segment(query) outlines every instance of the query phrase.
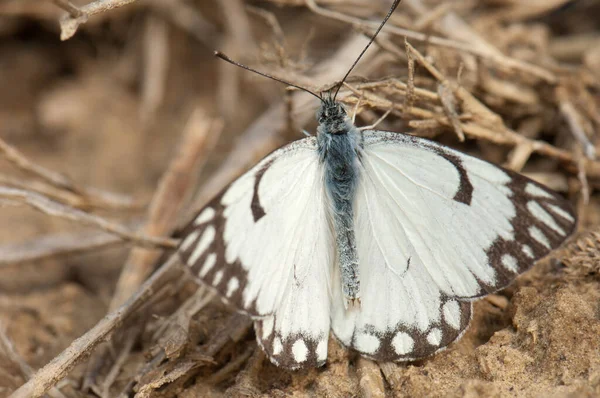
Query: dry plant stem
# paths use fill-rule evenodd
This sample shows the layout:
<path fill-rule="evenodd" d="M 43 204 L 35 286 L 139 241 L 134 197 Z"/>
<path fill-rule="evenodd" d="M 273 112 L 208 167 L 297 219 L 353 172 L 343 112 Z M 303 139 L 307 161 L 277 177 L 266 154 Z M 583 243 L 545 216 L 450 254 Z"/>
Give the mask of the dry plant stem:
<path fill-rule="evenodd" d="M 52 2 L 69 13 L 71 17 L 76 18 L 81 17 L 85 14 L 82 11 L 69 1 L 67 0 L 52 0 Z"/>
<path fill-rule="evenodd" d="M 362 357 L 358 359 L 357 365 L 359 378 L 359 384 L 362 395 L 366 398 L 385 398 L 385 388 L 383 379 L 380 368 L 375 362 Z"/>
<path fill-rule="evenodd" d="M 75 34 L 80 25 L 86 22 L 90 16 L 130 4 L 137 0 L 97 0 L 79 8 L 75 7 L 79 10 L 79 15 L 75 16 L 74 17 L 73 12 L 60 19 L 61 35 L 61 40 L 67 40 Z"/>
<path fill-rule="evenodd" d="M 195 6 L 183 0 L 174 0 L 170 1 L 160 0 L 147 0 L 146 3 L 149 3 L 154 9 L 158 11 L 170 22 L 175 26 L 185 31 L 191 36 L 204 45 L 209 48 L 221 47 L 216 43 L 220 42 L 216 27 L 203 17 Z"/>
<path fill-rule="evenodd" d="M 197 177 L 206 159 L 206 154 L 213 149 L 223 128 L 223 122 L 212 119 L 200 108 L 196 108 L 191 115 L 185 128 L 178 152 L 173 159 L 162 177 L 149 207 L 148 220 L 141 232 L 146 236 L 157 238 L 171 235 L 177 226 L 177 220 L 190 196 Z M 136 290 L 152 271 L 155 264 L 162 252 L 140 248 L 133 248 L 120 275 L 116 290 L 110 305 L 110 310 L 117 308 Z"/>
<path fill-rule="evenodd" d="M 150 205 L 147 224 L 141 229 L 144 235 L 153 237 L 170 236 L 176 227 L 179 215 L 190 196 L 197 177 L 204 163 L 206 153 L 212 150 L 222 130 L 224 124 L 220 121 L 211 119 L 201 108 L 196 108 L 192 113 L 184 131 L 178 152 L 162 177 Z M 131 251 L 118 280 L 115 292 L 109 306 L 109 311 L 116 309 L 132 295 L 153 270 L 156 262 L 162 254 L 162 250 L 152 250 L 134 247 Z M 85 385 L 92 385 L 95 373 L 106 354 L 105 350 L 99 350 L 91 359 L 88 366 L 88 373 L 85 379 Z"/>
<path fill-rule="evenodd" d="M 177 246 L 177 240 L 144 236 L 144 235 L 132 232 L 127 228 L 121 225 L 113 223 L 101 217 L 78 210 L 61 204 L 36 193 L 23 190 L 4 187 L 0 187 L 0 198 L 16 201 L 29 206 L 45 214 L 73 221 L 79 223 L 93 226 L 118 236 L 122 239 L 133 243 L 140 246 L 155 248 L 164 248 L 171 249 Z"/>
<path fill-rule="evenodd" d="M 521 2 L 517 1 L 513 2 L 513 6 L 506 9 L 502 9 L 495 14 L 495 17 L 506 21 L 510 21 L 514 23 L 521 20 L 533 19 L 560 7 L 573 0 L 545 0 L 543 1 L 535 1 Z"/>
<path fill-rule="evenodd" d="M 508 57 L 496 51 L 492 51 L 489 47 L 475 46 L 471 43 L 461 42 L 430 35 L 406 29 L 396 27 L 388 23 L 382 31 L 407 38 L 417 41 L 429 44 L 457 50 L 473 55 L 494 64 L 500 68 L 509 71 L 514 70 L 524 72 L 550 83 L 555 83 L 559 80 L 553 73 L 541 67 L 519 60 Z M 369 22 L 337 12 L 318 7 L 314 0 L 305 0 L 307 7 L 317 14 L 333 19 L 359 26 L 372 29 L 376 29 L 379 23 L 377 22 Z"/>
<path fill-rule="evenodd" d="M 91 188 L 78 187 L 71 179 L 64 175 L 45 168 L 31 161 L 19 151 L 0 138 L 0 153 L 11 163 L 21 170 L 38 178 L 52 186 L 71 193 L 80 196 L 83 203 L 89 203 L 96 206 L 127 209 L 138 206 L 130 199 L 117 194 L 102 191 Z"/>
<path fill-rule="evenodd" d="M 44 168 L 32 162 L 16 149 L 8 144 L 4 140 L 0 139 L 0 151 L 6 159 L 20 169 L 41 179 L 56 187 L 73 192 L 80 192 L 80 189 L 73 184 L 68 178 L 63 175 Z"/>
<path fill-rule="evenodd" d="M 437 21 L 456 7 L 458 5 L 455 3 L 439 3 L 434 9 L 427 13 L 419 17 L 413 24 L 413 28 L 417 31 L 422 31 L 428 29 Z"/>
<path fill-rule="evenodd" d="M 526 138 L 507 128 L 503 127 L 501 131 L 498 131 L 474 122 L 463 122 L 462 126 L 465 135 L 474 138 L 482 139 L 497 144 L 502 145 L 517 146 L 522 144 L 526 144 L 530 146 L 533 152 L 565 162 L 577 167 L 577 158 L 571 152 L 557 148 L 545 142 Z M 402 105 L 393 103 L 393 102 L 368 92 L 364 92 L 346 84 L 346 85 L 357 97 L 363 95 L 369 106 L 384 110 L 390 109 L 390 107 L 400 111 L 406 117 L 410 119 L 425 120 L 432 126 L 438 123 L 443 126 L 451 127 L 450 121 L 445 117 L 441 117 L 432 111 L 416 107 L 407 108 Z M 600 177 L 600 162 L 583 160 L 585 170 L 588 177 Z M 345 100 L 342 94 L 340 99 Z"/>
<path fill-rule="evenodd" d="M 564 98 L 560 100 L 560 111 L 565 118 L 569 126 L 570 131 L 583 150 L 583 152 L 588 159 L 594 160 L 596 156 L 596 151 L 594 146 L 588 138 L 580 122 L 580 116 L 571 101 Z"/>
<path fill-rule="evenodd" d="M 169 26 L 166 21 L 151 14 L 146 17 L 144 30 L 143 51 L 143 77 L 140 107 L 140 113 L 141 119 L 146 126 L 153 121 L 153 117 L 163 101 L 165 90 L 170 57 L 169 56 L 169 42 L 168 38 Z"/>
<path fill-rule="evenodd" d="M 101 393 L 100 397 L 110 397 L 110 388 L 113 384 L 119 374 L 120 371 L 125 362 L 128 358 L 130 354 L 134 344 L 137 340 L 137 333 L 128 333 L 125 339 L 125 343 L 120 351 L 118 356 L 115 362 L 106 377 L 102 384 Z"/>
<path fill-rule="evenodd" d="M 5 244 L 0 246 L 0 266 L 12 265 L 56 257 L 74 254 L 92 250 L 96 250 L 122 244 L 123 240 L 112 234 L 95 231 L 91 232 L 85 232 L 57 234 L 43 236 L 29 241 L 13 244 Z"/>
<path fill-rule="evenodd" d="M 406 42 L 406 46 L 408 50 L 416 59 L 421 65 L 425 67 L 430 74 L 441 84 L 446 85 L 448 89 L 453 93 L 455 97 L 461 101 L 461 105 L 464 112 L 469 112 L 476 116 L 480 117 L 482 121 L 488 124 L 505 128 L 501 117 L 492 111 L 472 95 L 469 91 L 453 82 L 451 82 L 436 68 L 417 50 L 413 46 Z"/>
<path fill-rule="evenodd" d="M 22 375 L 25 380 L 29 380 L 34 373 L 32 368 L 25 362 L 17 352 L 12 342 L 6 334 L 4 325 L 0 322 L 0 353 L 3 353 L 5 358 L 19 368 Z M 53 398 L 65 398 L 65 396 L 58 388 L 54 387 L 48 391 L 48 395 Z"/>
<path fill-rule="evenodd" d="M 231 377 L 232 373 L 236 372 L 252 355 L 255 351 L 256 347 L 250 344 L 243 352 L 242 354 L 234 358 L 230 361 L 223 367 L 214 373 L 208 378 L 207 383 L 214 385 L 221 383 Z"/>
<path fill-rule="evenodd" d="M 464 142 L 465 138 L 456 108 L 456 100 L 453 93 L 449 87 L 443 83 L 439 83 L 438 86 L 438 94 L 440 98 L 444 111 L 447 117 L 450 121 L 455 132 L 460 142 Z"/>
<path fill-rule="evenodd" d="M 192 317 L 206 306 L 215 297 L 215 293 L 209 290 L 202 284 L 197 291 L 179 307 L 176 312 L 171 315 L 165 322 L 163 322 L 153 334 L 152 341 L 156 341 L 160 339 L 172 325 L 187 325 Z"/>
<path fill-rule="evenodd" d="M 61 380 L 68 375 L 74 366 L 90 355 L 96 346 L 107 338 L 110 334 L 151 297 L 162 286 L 182 272 L 179 265 L 179 258 L 174 254 L 170 259 L 157 270 L 125 304 L 101 320 L 85 334 L 71 343 L 70 346 L 45 366 L 36 372 L 30 380 L 14 392 L 9 398 L 21 398 L 40 397 Z"/>

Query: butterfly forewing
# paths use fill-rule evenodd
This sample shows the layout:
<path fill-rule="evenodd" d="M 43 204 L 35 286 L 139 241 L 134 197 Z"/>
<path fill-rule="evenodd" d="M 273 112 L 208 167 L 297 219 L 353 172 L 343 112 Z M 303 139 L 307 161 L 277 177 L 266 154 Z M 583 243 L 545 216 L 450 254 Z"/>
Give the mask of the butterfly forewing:
<path fill-rule="evenodd" d="M 324 186 L 314 138 L 307 138 L 281 148 L 265 158 L 251 170 L 236 180 L 206 206 L 186 229 L 179 249 L 182 259 L 202 282 L 212 287 L 228 302 L 257 319 L 255 325 L 258 341 L 274 363 L 287 368 L 320 365 L 326 360 L 330 322 L 329 312 L 331 272 L 334 254 L 332 234 L 326 213 Z"/>
<path fill-rule="evenodd" d="M 343 297 L 338 293 L 332 304 L 332 329 L 342 343 L 378 360 L 409 360 L 433 354 L 460 336 L 470 320 L 471 306 L 469 301 L 504 287 L 537 260 L 562 243 L 575 227 L 575 217 L 570 205 L 555 193 L 520 175 L 429 141 L 401 134 L 377 131 L 363 132 L 363 148 L 359 158 L 361 176 L 356 196 L 355 217 L 361 284 L 361 311 L 346 311 L 343 307 Z"/>

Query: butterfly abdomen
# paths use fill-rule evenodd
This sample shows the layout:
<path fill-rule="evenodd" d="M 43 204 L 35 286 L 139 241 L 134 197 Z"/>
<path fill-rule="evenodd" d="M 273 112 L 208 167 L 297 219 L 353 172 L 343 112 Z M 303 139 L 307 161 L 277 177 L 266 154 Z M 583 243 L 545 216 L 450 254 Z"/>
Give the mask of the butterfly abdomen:
<path fill-rule="evenodd" d="M 358 268 L 358 260 L 354 227 L 354 204 L 359 175 L 357 156 L 357 138 L 359 134 L 358 130 L 350 123 L 345 123 L 345 133 L 336 126 L 335 133 L 330 133 L 331 123 L 322 123 L 319 129 L 318 141 L 320 156 L 323 165 L 325 186 L 330 205 L 335 232 L 337 252 L 342 281 L 342 290 L 347 301 L 356 301 L 360 296 L 360 286 Z"/>

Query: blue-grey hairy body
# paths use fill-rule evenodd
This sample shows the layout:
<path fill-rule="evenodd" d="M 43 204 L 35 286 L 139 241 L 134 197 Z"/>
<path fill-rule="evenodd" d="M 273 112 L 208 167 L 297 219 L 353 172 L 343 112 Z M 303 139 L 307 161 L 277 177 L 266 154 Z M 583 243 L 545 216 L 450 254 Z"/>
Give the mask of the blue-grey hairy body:
<path fill-rule="evenodd" d="M 319 124 L 317 131 L 318 150 L 324 169 L 324 179 L 328 196 L 330 201 L 336 240 L 337 256 L 341 273 L 342 289 L 347 303 L 359 303 L 360 293 L 360 286 L 353 212 L 356 189 L 359 177 L 358 158 L 360 132 L 350 121 L 342 105 L 326 98 L 317 113 Z"/>

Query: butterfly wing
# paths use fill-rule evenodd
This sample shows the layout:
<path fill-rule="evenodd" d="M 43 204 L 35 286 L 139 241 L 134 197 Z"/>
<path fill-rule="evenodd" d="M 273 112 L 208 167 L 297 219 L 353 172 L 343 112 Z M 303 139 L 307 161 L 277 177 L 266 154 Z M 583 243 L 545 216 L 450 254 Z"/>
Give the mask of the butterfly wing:
<path fill-rule="evenodd" d="M 471 300 L 503 288 L 540 258 L 561 244 L 574 231 L 576 219 L 570 205 L 555 193 L 523 176 L 426 140 L 401 134 L 377 131 L 363 132 L 363 148 L 360 158 L 361 177 L 357 192 L 355 210 L 355 225 L 361 284 L 361 308 L 357 311 L 345 311 L 341 294 L 338 290 L 332 304 L 332 329 L 342 343 L 378 360 L 409 360 L 430 355 L 457 339 L 469 324 L 471 310 Z"/>
<path fill-rule="evenodd" d="M 329 312 L 331 271 L 334 254 L 330 225 L 326 212 L 324 184 L 314 138 L 306 138 L 282 147 L 261 161 L 252 169 L 236 180 L 199 212 L 197 216 L 185 230 L 179 252 L 182 259 L 203 283 L 213 288 L 228 302 L 254 318 L 257 339 L 272 361 L 282 367 L 293 368 L 321 365 L 326 360 L 330 318 Z"/>

